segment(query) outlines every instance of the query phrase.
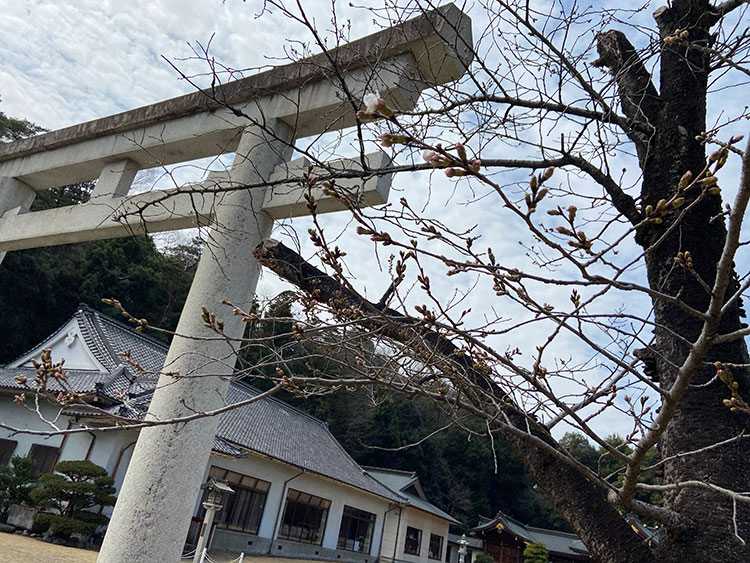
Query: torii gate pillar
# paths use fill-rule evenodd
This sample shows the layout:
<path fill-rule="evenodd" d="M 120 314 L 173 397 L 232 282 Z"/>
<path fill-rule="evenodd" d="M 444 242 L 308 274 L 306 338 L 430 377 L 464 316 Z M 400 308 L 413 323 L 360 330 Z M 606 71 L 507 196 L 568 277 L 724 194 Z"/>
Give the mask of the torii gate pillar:
<path fill-rule="evenodd" d="M 201 258 L 165 364 L 165 371 L 178 367 L 184 378 L 162 375 L 150 406 L 147 419 L 167 420 L 224 407 L 234 360 L 224 341 L 204 325 L 200 313 L 202 306 L 214 306 L 219 296 L 248 311 L 250 307 L 260 272 L 260 264 L 249 258 L 255 246 L 271 234 L 273 219 L 262 210 L 267 188 L 230 192 L 218 208 L 216 221 L 221 227 L 213 229 Z M 187 504 L 194 505 L 220 418 L 215 416 L 187 423 L 156 426 L 141 430 L 98 558 L 98 562 L 125 562 L 169 561 L 181 552 L 185 541 L 184 515 Z M 243 131 L 231 172 L 233 183 L 253 185 L 268 177 L 290 151 L 285 144 L 291 137 L 291 130 L 280 121 L 270 127 L 251 127 Z M 241 317 L 229 316 L 223 319 L 225 335 L 241 339 L 244 327 Z M 196 338 L 206 338 L 198 344 Z"/>

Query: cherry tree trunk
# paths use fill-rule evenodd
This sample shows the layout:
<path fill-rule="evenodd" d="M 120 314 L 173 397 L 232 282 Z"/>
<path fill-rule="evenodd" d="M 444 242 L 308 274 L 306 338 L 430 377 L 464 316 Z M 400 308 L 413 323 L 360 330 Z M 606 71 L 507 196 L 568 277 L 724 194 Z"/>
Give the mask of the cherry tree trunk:
<path fill-rule="evenodd" d="M 686 48 L 684 44 L 665 44 L 662 51 L 660 75 L 660 101 L 647 153 L 641 160 L 643 170 L 642 205 L 652 205 L 675 194 L 679 180 L 688 169 L 696 177 L 706 165 L 706 148 L 697 138 L 706 131 L 706 102 L 708 83 L 708 59 L 701 51 Z M 706 311 L 710 296 L 697 280 L 697 275 L 712 287 L 726 236 L 720 195 L 714 195 L 697 204 L 668 236 L 663 236 L 676 211 L 660 225 L 653 225 L 639 233 L 638 241 L 645 251 L 649 287 L 667 295 L 676 296 L 697 311 Z M 717 379 L 713 361 L 742 365 L 731 370 L 745 398 L 750 387 L 747 370 L 748 354 L 744 339 L 711 348 L 702 368 L 696 373 L 658 447 L 663 458 L 698 449 L 735 437 L 747 427 L 747 415 L 734 413 L 721 402 L 731 395 L 725 385 Z M 733 505 L 729 498 L 693 488 L 686 488 L 666 494 L 666 506 L 692 521 L 685 530 L 668 530 L 659 548 L 659 560 L 669 562 L 750 561 L 750 549 L 734 536 Z M 737 491 L 750 491 L 750 443 L 743 440 L 707 452 L 673 459 L 665 465 L 664 476 L 666 484 L 698 480 Z M 658 299 L 654 300 L 655 342 L 649 352 L 655 361 L 658 380 L 663 389 L 669 389 L 703 326 L 703 322 L 675 306 Z M 690 42 L 710 43 L 708 16 L 710 4 L 703 0 L 681 0 L 656 16 L 663 38 L 678 29 L 688 29 Z M 740 305 L 737 301 L 721 321 L 719 333 L 730 332 L 741 328 Z M 736 523 L 738 535 L 750 543 L 750 513 L 745 506 L 737 505 Z M 675 256 L 689 250 L 693 261 L 694 273 L 676 264 Z M 737 288 L 737 282 L 732 282 L 726 296 L 731 296 Z"/>

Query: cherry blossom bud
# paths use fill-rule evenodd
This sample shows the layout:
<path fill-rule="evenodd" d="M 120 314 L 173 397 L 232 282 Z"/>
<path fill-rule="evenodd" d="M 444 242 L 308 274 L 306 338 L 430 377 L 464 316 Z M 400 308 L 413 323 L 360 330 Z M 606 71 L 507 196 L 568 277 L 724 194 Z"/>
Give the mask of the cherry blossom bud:
<path fill-rule="evenodd" d="M 678 185 L 678 189 L 683 190 L 689 185 L 692 179 L 693 175 L 691 171 L 686 171 L 683 175 L 679 181 Z"/>
<path fill-rule="evenodd" d="M 402 144 L 406 143 L 407 139 L 405 135 L 387 134 L 382 134 L 379 136 L 381 147 L 390 147 L 396 144 Z"/>
<path fill-rule="evenodd" d="M 380 99 L 379 92 L 374 92 L 376 93 L 371 93 L 365 94 L 363 98 L 363 102 L 365 106 L 368 113 L 375 113 L 378 102 Z"/>
<path fill-rule="evenodd" d="M 465 148 L 462 143 L 456 143 L 455 147 L 459 157 L 463 160 L 466 160 L 467 154 Z"/>
<path fill-rule="evenodd" d="M 363 102 L 366 108 L 366 112 L 370 114 L 378 114 L 388 118 L 393 116 L 393 112 L 387 105 L 385 101 L 380 96 L 378 92 L 366 94 L 363 98 Z"/>
<path fill-rule="evenodd" d="M 422 153 L 422 158 L 427 162 L 433 165 L 439 164 L 440 159 L 440 155 L 433 151 L 429 150 L 424 150 Z"/>
<path fill-rule="evenodd" d="M 360 121 L 365 122 L 374 120 L 375 118 L 374 114 L 361 110 L 359 110 L 356 114 L 356 118 Z"/>
<path fill-rule="evenodd" d="M 387 134 L 383 134 L 379 136 L 380 141 L 380 145 L 385 148 L 390 147 L 395 144 L 394 137 L 393 135 Z"/>

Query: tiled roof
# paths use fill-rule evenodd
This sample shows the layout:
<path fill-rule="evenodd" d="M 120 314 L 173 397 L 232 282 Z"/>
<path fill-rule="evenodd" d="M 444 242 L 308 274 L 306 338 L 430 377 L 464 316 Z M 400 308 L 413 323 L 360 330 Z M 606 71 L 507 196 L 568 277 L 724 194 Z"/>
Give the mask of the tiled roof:
<path fill-rule="evenodd" d="M 247 457 L 247 452 L 241 449 L 234 446 L 225 440 L 215 435 L 212 447 L 213 451 L 233 457 Z"/>
<path fill-rule="evenodd" d="M 281 461 L 399 503 L 405 503 L 454 522 L 458 522 L 436 507 L 416 496 L 401 491 L 405 486 L 402 479 L 390 483 L 385 477 L 374 477 L 356 463 L 330 433 L 325 423 L 277 399 L 266 398 L 229 411 L 222 416 L 213 446 L 215 452 L 240 458 L 249 451 Z M 91 370 L 69 370 L 68 383 L 73 391 L 81 393 L 97 393 L 117 403 L 101 409 L 115 416 L 140 420 L 145 414 L 168 350 L 162 343 L 136 332 L 129 326 L 112 319 L 85 305 L 81 305 L 75 315 L 84 340 L 93 355 L 110 371 L 104 373 Z M 13 378 L 23 372 L 31 381 L 36 373 L 32 368 L 0 368 L 0 388 L 21 390 Z M 257 396 L 260 392 L 247 384 L 235 382 L 230 387 L 228 402 L 235 403 Z M 130 349 L 132 358 L 148 372 L 144 375 L 126 364 L 120 353 Z M 87 416 L 86 408 L 73 411 L 72 407 L 65 412 Z M 409 476 L 407 485 L 417 480 L 413 473 L 392 472 Z"/>
<path fill-rule="evenodd" d="M 112 401 L 117 401 L 125 394 L 140 394 L 154 388 L 161 368 L 165 360 L 168 349 L 165 345 L 145 335 L 137 333 L 129 326 L 108 317 L 82 303 L 74 315 L 84 341 L 95 358 L 109 371 L 103 372 L 94 370 L 72 369 L 65 370 L 69 375 L 65 389 L 78 393 L 95 393 Z M 0 366 L 0 388 L 21 391 L 25 388 L 14 380 L 17 375 L 27 376 L 28 384 L 33 387 L 33 380 L 36 374 L 34 369 L 29 367 L 9 368 Z M 145 374 L 126 364 L 121 353 L 131 349 L 131 357 L 146 370 Z M 60 391 L 64 388 L 58 381 L 51 381 L 47 387 L 52 391 Z"/>
<path fill-rule="evenodd" d="M 409 505 L 429 513 L 448 520 L 456 524 L 460 524 L 460 522 L 445 512 L 419 496 L 409 491 L 410 486 L 419 480 L 415 473 L 389 469 L 385 468 L 365 467 L 366 472 L 389 488 L 399 493 L 399 495 L 406 497 Z"/>
<path fill-rule="evenodd" d="M 166 345 L 146 335 L 137 332 L 129 326 L 112 319 L 101 313 L 87 306 L 82 304 L 75 314 L 82 332 L 84 339 L 92 352 L 101 363 L 109 369 L 124 363 L 122 353 L 130 349 L 132 359 L 137 362 L 148 372 L 158 373 L 162 369 L 168 350 Z"/>
<path fill-rule="evenodd" d="M 478 526 L 472 529 L 473 532 L 495 529 L 500 524 L 503 529 L 527 542 L 537 542 L 543 544 L 549 552 L 571 556 L 576 555 L 580 556 L 588 553 L 584 545 L 575 534 L 527 526 L 499 511 L 494 519 L 481 518 Z"/>
<path fill-rule="evenodd" d="M 48 380 L 47 389 L 52 392 L 61 391 L 67 391 L 83 394 L 96 394 L 111 401 L 120 401 L 123 396 L 131 395 L 153 389 L 156 379 L 139 377 L 130 366 L 119 365 L 109 372 L 102 372 L 94 370 L 64 370 L 69 376 L 64 384 L 54 379 Z M 30 367 L 20 367 L 16 368 L 0 367 L 0 389 L 11 390 L 21 392 L 25 390 L 37 388 L 34 382 L 36 375 L 35 369 Z M 16 380 L 17 375 L 26 377 L 26 384 L 19 384 Z"/>
<path fill-rule="evenodd" d="M 69 375 L 67 384 L 72 391 L 78 393 L 93 393 L 97 391 L 97 384 L 103 384 L 109 381 L 111 374 L 92 370 L 66 370 Z M 35 388 L 34 380 L 36 373 L 35 368 L 12 368 L 0 367 L 0 388 L 22 391 L 26 388 L 15 381 L 15 376 L 25 376 L 29 387 Z M 48 382 L 48 389 L 52 391 L 60 391 L 64 390 L 63 386 L 56 380 L 52 380 Z"/>
<path fill-rule="evenodd" d="M 415 472 L 365 466 L 365 470 L 375 477 L 379 481 L 392 490 L 397 491 L 402 491 L 418 479 Z"/>
<path fill-rule="evenodd" d="M 261 454 L 336 480 L 397 502 L 404 502 L 403 498 L 366 473 L 349 455 L 336 440 L 323 422 L 279 400 L 272 398 L 265 398 L 259 401 L 227 412 L 221 418 L 217 436 L 231 443 Z M 234 403 L 246 400 L 258 395 L 259 391 L 248 385 L 236 382 L 229 388 L 228 401 Z"/>

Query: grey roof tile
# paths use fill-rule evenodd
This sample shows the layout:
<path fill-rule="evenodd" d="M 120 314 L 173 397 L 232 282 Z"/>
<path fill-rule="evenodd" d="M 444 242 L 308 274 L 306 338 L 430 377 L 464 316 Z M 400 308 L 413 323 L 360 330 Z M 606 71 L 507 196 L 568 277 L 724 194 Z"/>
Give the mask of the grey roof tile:
<path fill-rule="evenodd" d="M 122 354 L 130 349 L 132 359 L 140 364 L 148 372 L 157 373 L 162 369 L 168 350 L 166 345 L 142 333 L 138 333 L 131 327 L 113 319 L 85 305 L 81 305 L 76 313 L 79 324 L 85 340 L 99 361 L 109 369 L 124 363 Z"/>
<path fill-rule="evenodd" d="M 310 471 L 336 480 L 394 501 L 403 502 L 403 498 L 366 473 L 349 455 L 336 440 L 323 422 L 279 400 L 272 398 L 266 398 L 232 410 L 222 415 L 217 435 L 231 443 Z M 248 385 L 236 382 L 230 387 L 228 401 L 235 403 L 258 396 L 259 391 Z"/>
<path fill-rule="evenodd" d="M 52 391 L 57 391 L 70 390 L 76 393 L 93 393 L 97 391 L 97 385 L 105 382 L 109 379 L 110 374 L 92 370 L 65 370 L 69 375 L 65 386 L 55 379 L 48 382 L 48 389 Z M 27 388 L 17 383 L 15 377 L 20 375 L 27 377 L 27 385 L 33 389 L 37 386 L 33 381 L 36 376 L 36 370 L 33 368 L 12 368 L 0 367 L 0 388 L 21 391 Z"/>

